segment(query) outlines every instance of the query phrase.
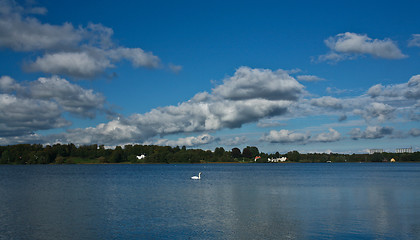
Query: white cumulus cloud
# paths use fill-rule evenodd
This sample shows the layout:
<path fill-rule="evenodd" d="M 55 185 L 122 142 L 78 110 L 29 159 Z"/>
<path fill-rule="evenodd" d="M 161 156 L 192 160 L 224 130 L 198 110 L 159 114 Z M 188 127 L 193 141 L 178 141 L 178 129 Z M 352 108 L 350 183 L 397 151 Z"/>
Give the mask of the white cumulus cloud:
<path fill-rule="evenodd" d="M 34 81 L 21 83 L 17 82 L 9 76 L 2 76 L 0 79 L 0 135 L 15 136 L 27 135 L 39 130 L 45 130 L 69 126 L 71 123 L 63 118 L 62 113 L 67 112 L 80 116 L 93 118 L 98 111 L 106 111 L 104 104 L 105 100 L 103 95 L 81 87 L 56 76 L 49 78 L 40 78 Z"/>
<path fill-rule="evenodd" d="M 350 133 L 351 137 L 355 140 L 362 139 L 375 139 L 382 138 L 393 133 L 394 129 L 391 127 L 370 126 L 368 126 L 365 131 L 363 131 L 359 128 L 357 128 L 353 129 Z"/>
<path fill-rule="evenodd" d="M 75 84 L 73 84 L 64 79 L 57 76 L 54 76 L 49 78 L 40 78 L 36 81 L 31 82 L 29 86 L 29 90 L 31 98 L 56 101 L 63 109 L 63 110 L 80 116 L 93 118 L 98 110 L 104 110 L 105 97 L 99 93 L 95 93 L 90 89 L 85 89 Z"/>
<path fill-rule="evenodd" d="M 43 130 L 68 126 L 70 123 L 61 117 L 61 112 L 58 104 L 49 101 L 34 99 L 16 97 L 15 95 L 5 94 L 0 94 L 0 136 L 12 136 L 29 135 L 38 130 Z"/>
<path fill-rule="evenodd" d="M 367 121 L 374 119 L 379 120 L 377 121 L 383 122 L 390 119 L 394 116 L 395 108 L 387 104 L 379 102 L 372 102 L 362 109 L 355 109 L 354 112 L 355 114 L 360 115 Z"/>
<path fill-rule="evenodd" d="M 156 56 L 149 52 L 145 52 L 143 49 L 137 48 L 133 48 L 117 47 L 119 48 L 112 49 L 107 51 L 106 54 L 111 59 L 115 61 L 120 61 L 124 59 L 128 60 L 132 63 L 134 67 L 140 67 L 155 68 L 159 67 L 160 61 L 160 59 Z"/>
<path fill-rule="evenodd" d="M 331 128 L 330 127 L 329 132 L 325 133 L 321 133 L 315 136 L 313 140 L 313 141 L 320 142 L 333 142 L 338 141 L 341 139 L 341 135 L 338 131 Z"/>
<path fill-rule="evenodd" d="M 131 62 L 134 67 L 158 68 L 160 65 L 160 59 L 151 52 L 146 52 L 140 48 L 130 48 L 119 46 L 112 40 L 113 30 L 100 24 L 89 23 L 86 27 L 80 26 L 76 28 L 70 23 L 65 23 L 61 25 L 55 25 L 43 23 L 36 18 L 28 14 L 35 11 L 24 11 L 22 7 L 11 1 L 5 0 L 0 7 L 0 47 L 9 48 L 16 51 L 31 52 L 38 53 L 35 61 L 28 61 L 25 65 L 27 71 L 36 71 L 55 74 L 62 74 L 78 78 L 91 78 L 103 73 L 109 68 L 113 68 L 115 64 L 124 60 Z M 39 12 L 42 8 L 31 8 Z"/>
<path fill-rule="evenodd" d="M 184 146 L 191 147 L 208 144 L 216 140 L 216 138 L 208 134 L 202 134 L 198 136 L 193 136 L 184 138 L 180 138 L 176 140 L 161 139 L 155 142 L 157 143 L 154 143 L 158 145 L 171 146 L 173 147 L 178 146 Z"/>
<path fill-rule="evenodd" d="M 0 13 L 0 46 L 10 48 L 16 51 L 32 51 L 50 49 L 48 50 L 59 49 L 66 49 L 76 47 L 83 38 L 83 31 L 74 27 L 71 23 L 65 23 L 61 25 L 54 25 L 41 23 L 39 20 L 33 17 L 23 15 L 24 13 L 21 7 L 14 4 L 13 1 L 2 1 Z"/>
<path fill-rule="evenodd" d="M 88 140 L 94 142 L 101 142 L 110 145 L 116 145 L 122 142 L 141 142 L 146 141 L 158 135 L 164 135 L 180 133 L 205 132 L 218 130 L 226 128 L 238 128 L 247 123 L 256 122 L 261 119 L 285 114 L 294 101 L 289 99 L 298 99 L 302 86 L 294 79 L 281 74 L 282 78 L 277 78 L 275 72 L 263 69 L 250 69 L 243 67 L 237 70 L 237 72 L 246 71 L 246 74 L 235 73 L 233 77 L 229 77 L 225 79 L 224 84 L 217 87 L 211 93 L 203 92 L 198 94 L 188 101 L 180 103 L 177 105 L 157 108 L 143 114 L 134 114 L 126 118 L 115 119 L 107 123 L 101 124 L 94 128 L 82 129 L 76 129 L 61 136 L 64 142 L 78 142 Z M 233 89 L 242 90 L 245 80 L 259 78 L 258 82 L 257 80 L 252 83 L 256 86 L 270 79 L 275 81 L 275 88 L 271 90 L 271 94 L 276 95 L 274 90 L 276 90 L 280 96 L 286 91 L 282 88 L 297 90 L 292 94 L 288 93 L 288 97 L 274 99 L 260 95 L 250 95 L 245 98 L 236 99 L 232 99 L 230 94 L 221 94 L 221 90 Z M 245 88 L 251 88 L 249 82 Z M 262 72 L 265 78 L 260 77 Z M 287 84 L 282 84 L 284 80 Z M 222 92 L 226 93 L 230 91 Z"/>
<path fill-rule="evenodd" d="M 297 80 L 301 81 L 312 82 L 323 81 L 326 79 L 313 75 L 299 75 L 298 77 L 297 75 Z"/>
<path fill-rule="evenodd" d="M 274 143 L 305 143 L 311 137 L 307 134 L 302 133 L 298 133 L 283 129 L 279 131 L 273 130 L 272 130 L 267 134 L 266 134 L 260 139 L 263 141 Z"/>
<path fill-rule="evenodd" d="M 12 78 L 8 76 L 3 76 L 1 77 L 0 78 L 0 92 L 9 92 L 16 91 L 21 89 L 21 86 Z"/>
<path fill-rule="evenodd" d="M 224 84 L 218 86 L 213 90 L 213 94 L 218 95 L 226 99 L 237 100 L 257 98 L 272 100 L 296 100 L 299 96 L 303 89 L 303 86 L 299 83 L 284 70 L 273 71 L 268 69 L 254 69 L 247 67 L 241 67 L 236 71 L 234 76 L 225 79 Z"/>
<path fill-rule="evenodd" d="M 30 63 L 27 68 L 27 70 L 32 71 L 37 71 L 55 74 L 62 74 L 76 77 L 81 78 L 91 78 L 101 73 L 106 69 L 114 66 L 106 57 L 102 56 L 98 56 L 92 55 L 87 52 L 56 52 L 58 53 L 46 54 L 42 57 L 38 57 L 35 62 Z"/>
<path fill-rule="evenodd" d="M 237 146 L 243 144 L 245 144 L 248 139 L 246 136 L 235 136 L 237 137 L 222 139 L 221 138 L 220 143 L 224 145 L 233 146 Z"/>
<path fill-rule="evenodd" d="M 312 98 L 311 103 L 313 106 L 330 108 L 335 109 L 341 109 L 343 108 L 343 104 L 341 99 L 333 98 L 335 97 L 326 96 L 324 97 L 313 99 Z"/>
<path fill-rule="evenodd" d="M 386 39 L 382 40 L 378 39 L 373 39 L 369 37 L 365 34 L 360 34 L 347 32 L 345 33 L 341 33 L 329 38 L 324 41 L 328 48 L 330 48 L 331 52 L 327 54 L 319 56 L 318 61 L 324 61 L 335 62 L 347 59 L 353 59 L 360 55 L 370 55 L 376 58 L 393 59 L 401 59 L 407 57 L 407 56 L 403 54 L 396 44 L 390 39 Z"/>
<path fill-rule="evenodd" d="M 420 34 L 412 34 L 412 38 L 409 41 L 408 46 L 413 47 L 420 47 Z"/>

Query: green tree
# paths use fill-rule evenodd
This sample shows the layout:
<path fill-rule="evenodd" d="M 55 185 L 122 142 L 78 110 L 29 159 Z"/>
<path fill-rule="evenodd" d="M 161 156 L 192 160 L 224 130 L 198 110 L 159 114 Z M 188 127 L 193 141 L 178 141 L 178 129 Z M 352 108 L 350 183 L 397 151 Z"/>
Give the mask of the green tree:
<path fill-rule="evenodd" d="M 240 158 L 241 156 L 241 152 L 239 148 L 233 148 L 231 152 L 231 157 L 234 158 Z"/>
<path fill-rule="evenodd" d="M 246 158 L 252 158 L 252 154 L 249 148 L 244 148 L 242 152 L 242 156 Z"/>
<path fill-rule="evenodd" d="M 382 162 L 384 159 L 383 155 L 380 153 L 375 153 L 370 156 L 370 161 L 373 162 Z"/>
<path fill-rule="evenodd" d="M 114 150 L 111 155 L 110 162 L 113 163 L 118 163 L 123 161 L 123 156 L 124 154 L 121 146 L 117 146 Z"/>
<path fill-rule="evenodd" d="M 220 157 L 224 155 L 225 151 L 223 147 L 219 147 L 215 148 L 214 154 L 216 157 Z"/>
<path fill-rule="evenodd" d="M 217 147 L 214 152 L 214 158 L 215 160 L 213 161 L 223 161 L 223 159 L 222 159 L 225 153 L 225 151 L 223 147 Z"/>
<path fill-rule="evenodd" d="M 10 163 L 10 154 L 8 150 L 6 150 L 2 152 L 1 159 L 0 158 L 1 164 L 6 164 Z"/>
<path fill-rule="evenodd" d="M 301 159 L 300 154 L 298 151 L 291 151 L 287 153 L 287 159 L 290 161 L 297 162 Z"/>
<path fill-rule="evenodd" d="M 243 149 L 243 151 L 242 155 L 247 158 L 254 158 L 259 155 L 259 151 L 257 147 L 253 146 L 251 147 L 252 146 L 247 146 L 247 147 Z"/>

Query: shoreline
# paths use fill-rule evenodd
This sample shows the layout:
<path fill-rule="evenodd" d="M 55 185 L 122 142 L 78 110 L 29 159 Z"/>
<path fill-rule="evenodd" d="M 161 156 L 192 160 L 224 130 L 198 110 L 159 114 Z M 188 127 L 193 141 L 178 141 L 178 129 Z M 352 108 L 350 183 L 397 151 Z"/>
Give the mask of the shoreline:
<path fill-rule="evenodd" d="M 176 164 L 183 165 L 195 165 L 218 164 L 270 164 L 274 165 L 289 164 L 342 164 L 359 164 L 366 163 L 383 164 L 387 164 L 410 163 L 420 163 L 419 161 L 400 161 L 396 162 L 292 162 L 274 163 L 242 162 L 210 162 L 190 163 L 186 162 L 174 163 L 133 163 L 129 162 L 111 163 L 97 163 L 93 162 L 73 163 L 47 163 L 49 164 L 36 163 L 30 164 L 32 163 L 18 164 L 14 163 L 10 164 L 0 164 L 0 165 L 178 165 Z"/>

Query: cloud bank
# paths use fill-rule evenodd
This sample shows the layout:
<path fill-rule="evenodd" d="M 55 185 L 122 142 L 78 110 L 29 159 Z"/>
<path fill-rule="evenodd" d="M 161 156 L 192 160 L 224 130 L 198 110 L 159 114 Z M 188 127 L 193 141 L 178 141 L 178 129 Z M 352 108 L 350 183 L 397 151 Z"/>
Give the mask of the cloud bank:
<path fill-rule="evenodd" d="M 0 142 L 7 144 L 24 141 L 24 139 L 47 143 L 62 143 L 89 144 L 98 143 L 112 146 L 135 142 L 139 143 L 150 142 L 163 145 L 182 145 L 191 146 L 214 143 L 216 140 L 226 145 L 233 146 L 240 145 L 249 140 L 243 136 L 234 136 L 229 139 L 221 139 L 213 137 L 209 133 L 228 128 L 239 128 L 245 124 L 256 122 L 258 127 L 272 128 L 259 139 L 263 142 L 289 144 L 297 144 L 337 142 L 346 137 L 335 128 L 327 126 L 328 131 L 296 130 L 285 129 L 288 119 L 328 115 L 335 116 L 340 125 L 344 126 L 349 118 L 360 118 L 359 125 L 367 124 L 369 126 L 364 130 L 357 126 L 347 133 L 347 137 L 355 140 L 362 139 L 380 139 L 394 134 L 405 137 L 419 137 L 417 128 L 406 130 L 404 135 L 401 131 L 394 131 L 393 127 L 380 125 L 394 121 L 420 121 L 420 75 L 412 76 L 407 83 L 391 85 L 375 85 L 359 96 L 340 98 L 328 96 L 313 98 L 304 91 L 304 87 L 284 71 L 243 67 L 239 67 L 233 75 L 224 79 L 222 84 L 217 86 L 210 92 L 200 92 L 187 101 L 175 105 L 156 108 L 144 114 L 133 114 L 127 117 L 121 116 L 93 127 L 70 129 L 62 133 L 43 136 L 35 135 L 35 131 L 67 127 L 72 124 L 62 116 L 64 112 L 85 118 L 94 118 L 98 112 L 107 112 L 104 96 L 91 90 L 83 88 L 57 76 L 49 78 L 40 78 L 34 81 L 19 83 L 10 77 L 4 76 L 0 78 L 0 101 L 1 117 L 0 131 L 3 137 Z M 182 137 L 177 140 L 168 140 L 163 136 L 178 134 L 194 134 L 198 136 Z M 275 119 L 280 117 L 284 120 Z"/>
<path fill-rule="evenodd" d="M 135 67 L 158 68 L 160 65 L 160 59 L 151 52 L 146 52 L 140 48 L 130 48 L 119 46 L 112 40 L 113 30 L 100 24 L 89 23 L 86 27 L 81 26 L 75 27 L 70 23 L 66 22 L 61 25 L 52 25 L 47 23 L 43 23 L 33 16 L 34 12 L 39 12 L 46 13 L 39 8 L 37 11 L 26 11 L 14 2 L 6 0 L 1 2 L 0 9 L 0 47 L 9 48 L 15 51 L 26 52 L 35 52 L 39 54 L 34 61 L 29 61 L 25 63 L 25 70 L 39 72 L 61 75 L 65 75 L 77 78 L 92 78 L 104 73 L 107 69 L 115 67 L 115 64 L 124 60 L 129 62 Z"/>
<path fill-rule="evenodd" d="M 171 134 L 215 131 L 226 128 L 238 128 L 247 123 L 255 122 L 266 117 L 283 115 L 288 111 L 288 107 L 297 102 L 303 90 L 303 86 L 282 70 L 274 71 L 266 69 L 252 69 L 248 67 L 240 67 L 232 77 L 227 77 L 222 85 L 218 86 L 210 93 L 206 92 L 198 93 L 190 100 L 177 105 L 158 108 L 144 114 L 134 114 L 126 118 L 119 118 L 92 128 L 80 129 L 75 129 L 56 137 L 62 142 L 70 142 L 85 143 L 100 142 L 110 145 L 133 141 L 142 142 L 154 137 Z M 268 85 L 272 88 L 262 88 L 261 85 Z"/>
<path fill-rule="evenodd" d="M 82 117 L 94 118 L 98 111 L 105 111 L 105 99 L 103 95 L 81 87 L 56 76 L 49 78 L 40 78 L 35 81 L 23 83 L 19 83 L 7 76 L 0 77 L 0 117 L 1 121 L 0 128 L 0 136 L 15 136 L 17 137 L 27 135 L 39 130 L 45 130 L 64 127 L 72 124 L 63 118 L 62 113 L 67 112 Z"/>

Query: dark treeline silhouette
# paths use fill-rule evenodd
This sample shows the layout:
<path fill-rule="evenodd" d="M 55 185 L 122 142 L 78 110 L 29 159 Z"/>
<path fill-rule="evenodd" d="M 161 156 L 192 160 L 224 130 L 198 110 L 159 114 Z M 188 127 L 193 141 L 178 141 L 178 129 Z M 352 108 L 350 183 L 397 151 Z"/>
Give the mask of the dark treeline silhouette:
<path fill-rule="evenodd" d="M 405 162 L 416 161 L 420 161 L 420 152 L 408 153 L 388 153 L 362 154 L 313 153 L 303 154 L 296 151 L 291 151 L 286 154 L 281 154 L 278 152 L 271 154 L 260 152 L 257 147 L 251 146 L 246 147 L 242 151 L 238 148 L 234 148 L 228 151 L 221 147 L 217 147 L 214 151 L 197 149 L 188 149 L 185 147 L 175 147 L 151 145 L 125 145 L 124 147 L 118 146 L 114 149 L 107 149 L 102 145 L 84 145 L 78 147 L 73 144 L 58 144 L 45 146 L 38 144 L 20 144 L 18 145 L 0 146 L 0 164 L 58 164 L 81 163 L 198 163 L 221 162 L 256 162 L 261 163 L 268 162 L 269 158 L 275 158 L 286 157 L 288 162 L 386 162 L 392 159 Z"/>

